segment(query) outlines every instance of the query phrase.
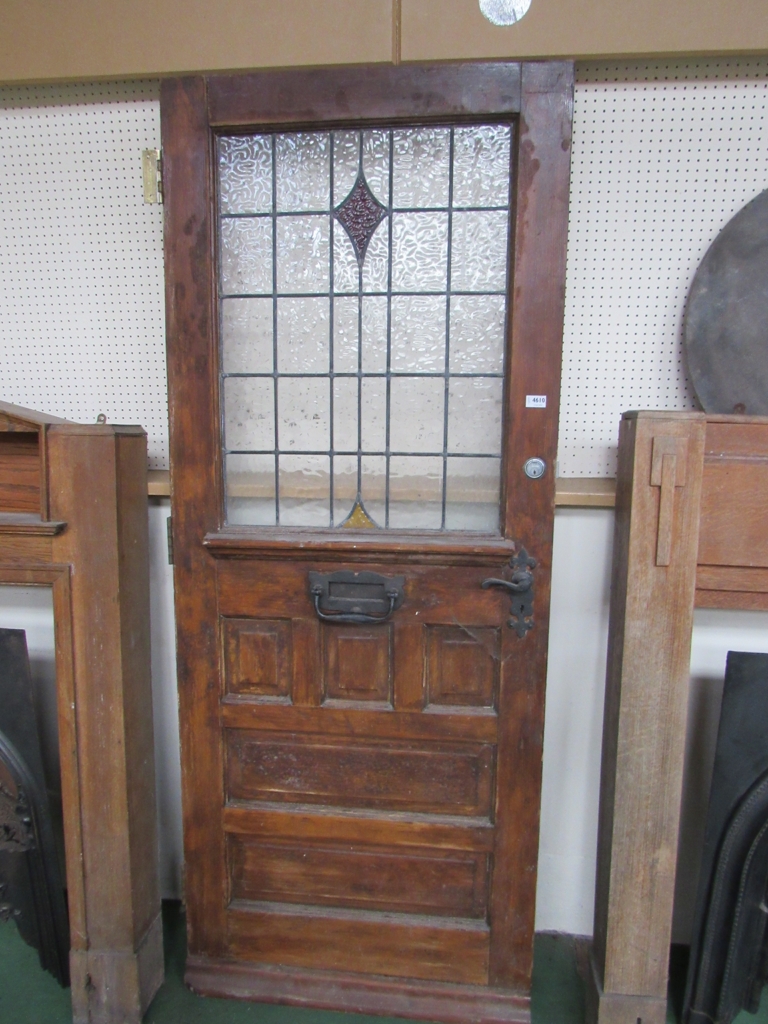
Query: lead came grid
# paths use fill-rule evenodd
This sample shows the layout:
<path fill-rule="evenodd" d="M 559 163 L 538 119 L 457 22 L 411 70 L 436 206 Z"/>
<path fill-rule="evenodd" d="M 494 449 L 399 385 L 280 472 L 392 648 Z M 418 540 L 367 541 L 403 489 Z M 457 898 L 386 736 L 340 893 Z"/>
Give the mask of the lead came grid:
<path fill-rule="evenodd" d="M 495 125 L 228 136 L 219 138 L 220 264 L 223 429 L 228 522 L 256 525 L 389 527 L 393 528 L 498 530 L 510 179 L 510 126 Z"/>

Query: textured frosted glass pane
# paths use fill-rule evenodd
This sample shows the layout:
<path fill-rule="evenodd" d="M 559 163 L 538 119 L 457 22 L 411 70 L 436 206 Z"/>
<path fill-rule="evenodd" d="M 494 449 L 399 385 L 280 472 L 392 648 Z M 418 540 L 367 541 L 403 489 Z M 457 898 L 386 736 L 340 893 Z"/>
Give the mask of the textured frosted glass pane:
<path fill-rule="evenodd" d="M 326 215 L 281 217 L 277 221 L 277 274 L 278 290 L 284 292 L 327 292 L 329 287 L 329 219 Z"/>
<path fill-rule="evenodd" d="M 280 524 L 287 526 L 303 526 L 326 527 L 330 526 L 330 460 L 328 456 L 306 455 L 279 455 L 279 489 Z"/>
<path fill-rule="evenodd" d="M 509 199 L 510 154 L 510 127 L 497 125 L 455 129 L 454 146 L 454 168 L 453 207 L 472 206 L 507 206 Z"/>
<path fill-rule="evenodd" d="M 277 135 L 275 139 L 276 161 L 276 190 L 277 208 L 279 212 L 288 211 L 329 210 L 330 186 L 330 139 L 327 133 L 299 133 L 287 135 Z"/>
<path fill-rule="evenodd" d="M 500 474 L 501 461 L 494 458 L 449 458 L 447 460 L 446 483 L 446 529 L 473 530 L 488 532 L 497 532 L 499 527 Z"/>
<path fill-rule="evenodd" d="M 501 448 L 502 394 L 502 380 L 497 378 L 453 378 L 449 383 L 448 446 L 448 451 L 454 453 L 500 454 Z"/>
<path fill-rule="evenodd" d="M 379 224 L 370 241 L 367 249 L 363 265 L 363 292 L 382 292 L 387 290 L 389 270 L 389 224 L 387 219 Z"/>
<path fill-rule="evenodd" d="M 329 298 L 281 298 L 277 300 L 277 355 L 279 372 L 324 373 L 329 372 Z"/>
<path fill-rule="evenodd" d="M 350 455 L 336 455 L 333 461 L 334 487 L 334 522 L 337 526 L 344 521 L 352 510 L 357 495 L 358 473 L 357 457 Z"/>
<path fill-rule="evenodd" d="M 447 206 L 449 191 L 450 131 L 446 128 L 424 128 L 398 130 L 393 133 L 393 207 L 414 207 Z"/>
<path fill-rule="evenodd" d="M 418 373 L 443 371 L 445 360 L 446 300 L 444 296 L 393 296 L 392 301 L 392 338 L 391 367 L 393 371 Z"/>
<path fill-rule="evenodd" d="M 271 138 L 267 136 L 221 137 L 219 144 L 220 207 L 222 213 L 270 213 L 272 209 L 272 165 Z"/>
<path fill-rule="evenodd" d="M 382 456 L 363 456 L 361 460 L 361 495 L 367 512 L 377 525 L 383 527 L 385 522 L 386 459 Z"/>
<path fill-rule="evenodd" d="M 390 527 L 400 529 L 440 529 L 442 516 L 442 488 L 443 470 L 442 459 L 438 457 L 425 458 L 392 456 L 390 460 Z"/>
<path fill-rule="evenodd" d="M 222 365 L 224 373 L 270 373 L 273 369 L 273 299 L 257 298 L 222 299 Z"/>
<path fill-rule="evenodd" d="M 504 356 L 505 296 L 453 296 L 451 302 L 450 331 L 450 368 L 452 372 L 499 373 L 503 370 Z"/>
<path fill-rule="evenodd" d="M 336 451 L 346 452 L 357 451 L 358 445 L 358 383 L 357 378 L 334 378 L 334 447 Z"/>
<path fill-rule="evenodd" d="M 357 179 L 359 171 L 359 133 L 354 131 L 338 131 L 333 133 L 333 158 L 334 162 L 333 201 L 333 207 L 339 206 L 350 193 Z"/>
<path fill-rule="evenodd" d="M 359 328 L 358 313 L 358 298 L 334 298 L 334 372 L 358 372 L 358 332 Z"/>
<path fill-rule="evenodd" d="M 226 219 L 221 222 L 221 286 L 223 294 L 272 293 L 272 224 L 269 218 L 253 219 Z"/>
<path fill-rule="evenodd" d="M 389 197 L 389 132 L 385 130 L 368 130 L 363 133 L 363 171 L 370 190 L 382 205 L 387 206 Z"/>
<path fill-rule="evenodd" d="M 255 525 L 275 525 L 275 460 L 273 455 L 228 455 L 225 462 L 227 505 L 227 522 L 232 524 Z"/>
<path fill-rule="evenodd" d="M 345 294 L 359 292 L 360 275 L 359 264 L 349 237 L 341 224 L 334 220 L 332 225 L 333 237 L 333 282 L 334 292 Z"/>
<path fill-rule="evenodd" d="M 384 451 L 386 446 L 386 378 L 362 378 L 361 412 L 362 424 L 362 450 L 367 451 Z"/>
<path fill-rule="evenodd" d="M 392 287 L 396 291 L 440 291 L 446 288 L 448 215 L 443 213 L 409 213 L 393 215 Z"/>
<path fill-rule="evenodd" d="M 330 382 L 328 378 L 297 378 L 285 377 L 278 380 L 278 437 L 280 449 L 297 451 L 328 450 L 330 442 Z"/>
<path fill-rule="evenodd" d="M 232 450 L 260 450 L 274 448 L 274 420 L 273 383 L 272 379 L 235 377 L 225 379 L 223 383 L 224 398 L 225 448 Z"/>
<path fill-rule="evenodd" d="M 439 452 L 443 450 L 444 419 L 444 380 L 437 378 L 420 378 L 396 377 L 391 379 L 390 420 L 390 450 L 404 452 Z"/>
<path fill-rule="evenodd" d="M 386 297 L 364 297 L 362 311 L 362 368 L 364 372 L 386 372 L 387 356 L 387 302 Z"/>
<path fill-rule="evenodd" d="M 507 234 L 508 216 L 505 211 L 457 212 L 453 215 L 451 281 L 452 291 L 504 291 L 506 286 L 507 247 L 508 243 Z"/>

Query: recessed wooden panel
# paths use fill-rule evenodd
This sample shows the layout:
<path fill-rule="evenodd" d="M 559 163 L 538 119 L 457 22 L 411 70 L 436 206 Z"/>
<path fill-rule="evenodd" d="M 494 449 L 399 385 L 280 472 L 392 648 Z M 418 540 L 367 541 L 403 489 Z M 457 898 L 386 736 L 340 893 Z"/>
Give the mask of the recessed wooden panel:
<path fill-rule="evenodd" d="M 421 749 L 413 743 L 371 740 L 357 743 L 348 741 L 328 742 L 312 736 L 279 739 L 267 733 L 232 730 L 228 733 L 228 794 L 230 798 L 249 800 L 279 800 L 424 811 L 449 814 L 490 816 L 493 767 L 493 748 L 489 745 L 467 744 L 437 744 Z"/>
<path fill-rule="evenodd" d="M 227 913 L 230 948 L 234 957 L 294 966 L 438 980 L 472 984 L 488 984 L 489 933 L 485 922 L 435 918 L 431 923 L 416 915 L 388 915 L 350 910 L 318 913 L 281 904 L 249 904 L 244 901 L 231 906 Z"/>
<path fill-rule="evenodd" d="M 287 698 L 290 694 L 291 672 L 291 623 L 279 620 L 260 620 L 241 619 L 223 621 L 226 683 L 228 693 L 251 694 L 264 697 Z"/>
<path fill-rule="evenodd" d="M 487 855 L 465 851 L 433 851 L 331 844 L 313 845 L 298 838 L 294 843 L 264 842 L 234 835 L 230 839 L 230 866 L 232 899 L 327 905 L 386 911 L 482 918 L 485 912 L 487 869 Z"/>
<path fill-rule="evenodd" d="M 428 703 L 439 705 L 458 705 L 488 707 L 494 707 L 500 655 L 499 630 L 488 628 L 435 627 L 429 627 L 427 655 Z"/>
<path fill-rule="evenodd" d="M 41 466 L 39 448 L 39 438 L 37 432 L 2 432 L 0 436 L 0 512 L 41 513 Z"/>
<path fill-rule="evenodd" d="M 324 645 L 325 695 L 326 699 L 391 702 L 391 689 L 392 685 L 391 660 L 392 633 L 389 625 L 368 627 L 359 625 L 348 626 L 325 626 L 324 631 Z"/>

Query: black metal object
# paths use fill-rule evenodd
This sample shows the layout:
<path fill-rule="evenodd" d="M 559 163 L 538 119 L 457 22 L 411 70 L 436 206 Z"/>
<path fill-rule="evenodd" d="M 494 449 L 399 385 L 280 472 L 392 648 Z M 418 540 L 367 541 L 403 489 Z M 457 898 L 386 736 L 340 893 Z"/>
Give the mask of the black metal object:
<path fill-rule="evenodd" d="M 684 333 L 689 371 L 697 395 L 705 411 L 710 413 L 768 415 L 768 230 L 768 193 L 767 189 L 739 211 L 723 229 L 709 248 L 696 273 L 688 299 Z"/>
<path fill-rule="evenodd" d="M 69 928 L 58 854 L 50 812 L 32 694 L 32 685 L 24 630 L 0 629 L 0 918 L 15 921 L 21 935 L 28 944 L 38 950 L 41 965 L 63 985 L 69 985 Z"/>
<path fill-rule="evenodd" d="M 309 572 L 309 586 L 316 613 L 323 621 L 337 623 L 379 624 L 385 622 L 404 601 L 404 576 L 389 578 L 367 571 L 356 573 L 346 570 L 328 574 Z"/>
<path fill-rule="evenodd" d="M 510 593 L 511 599 L 509 626 L 514 628 L 519 638 L 523 638 L 534 625 L 533 615 L 534 583 L 532 571 L 536 566 L 536 560 L 530 557 L 523 546 L 510 561 L 509 566 L 513 570 L 511 579 L 488 578 L 481 583 L 483 589 L 494 587 L 504 588 Z"/>
<path fill-rule="evenodd" d="M 729 1024 L 742 1009 L 756 1013 L 763 985 L 768 981 L 768 906 L 765 901 L 768 884 L 768 654 L 729 652 L 702 861 L 684 1007 L 685 1024 Z"/>

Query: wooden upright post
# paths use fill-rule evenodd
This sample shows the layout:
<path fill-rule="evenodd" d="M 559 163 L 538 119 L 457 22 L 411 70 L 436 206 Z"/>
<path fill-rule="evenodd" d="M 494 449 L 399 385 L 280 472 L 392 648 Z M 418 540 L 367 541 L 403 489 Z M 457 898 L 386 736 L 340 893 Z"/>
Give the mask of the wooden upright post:
<path fill-rule="evenodd" d="M 591 1024 L 665 1024 L 668 969 L 683 763 L 706 421 L 704 413 L 629 412 L 621 421 L 601 781 L 595 921 L 588 1019 Z"/>
<path fill-rule="evenodd" d="M 60 423 L 47 430 L 50 515 L 67 526 L 52 538 L 52 560 L 66 572 L 68 600 L 58 597 L 55 586 L 57 648 L 71 644 L 74 678 L 58 686 L 66 856 L 72 947 L 70 957 L 74 1024 L 138 1024 L 163 979 L 162 926 L 160 912 L 149 633 L 149 583 L 146 487 L 146 435 L 141 427 Z"/>

